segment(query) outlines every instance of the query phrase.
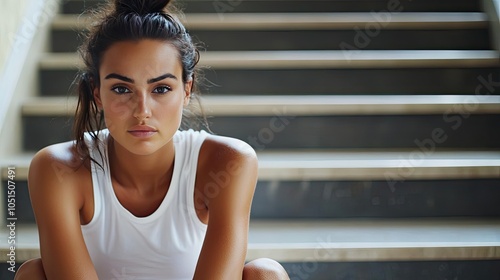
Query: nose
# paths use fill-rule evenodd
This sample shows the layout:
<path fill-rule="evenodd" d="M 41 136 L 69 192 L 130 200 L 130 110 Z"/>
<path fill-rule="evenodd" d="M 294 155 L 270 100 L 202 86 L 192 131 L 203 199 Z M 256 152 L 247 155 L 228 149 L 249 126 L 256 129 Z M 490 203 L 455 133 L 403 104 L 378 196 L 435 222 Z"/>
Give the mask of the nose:
<path fill-rule="evenodd" d="M 141 122 L 151 117 L 151 110 L 149 102 L 148 94 L 139 94 L 135 96 L 135 105 L 134 103 L 135 110 L 134 108 L 133 116 Z"/>

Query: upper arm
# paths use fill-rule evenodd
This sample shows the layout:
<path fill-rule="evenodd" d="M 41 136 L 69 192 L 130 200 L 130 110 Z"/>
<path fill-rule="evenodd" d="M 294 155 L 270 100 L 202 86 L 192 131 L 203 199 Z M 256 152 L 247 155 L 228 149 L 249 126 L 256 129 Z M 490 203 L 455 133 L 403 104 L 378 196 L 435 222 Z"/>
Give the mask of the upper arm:
<path fill-rule="evenodd" d="M 44 149 L 37 153 L 30 164 L 28 183 L 31 200 L 39 232 L 41 257 L 45 272 L 48 279 L 98 279 L 86 247 L 81 230 L 79 211 L 83 202 L 82 192 L 78 190 L 79 173 L 71 162 L 72 154 L 60 145 L 56 145 Z"/>
<path fill-rule="evenodd" d="M 236 279 L 241 276 L 246 255 L 250 212 L 251 205 L 257 180 L 258 163 L 255 151 L 247 144 L 239 140 L 226 138 L 227 142 L 214 145 L 205 172 L 203 191 L 209 213 L 209 220 L 205 239 L 196 270 L 195 279 Z"/>

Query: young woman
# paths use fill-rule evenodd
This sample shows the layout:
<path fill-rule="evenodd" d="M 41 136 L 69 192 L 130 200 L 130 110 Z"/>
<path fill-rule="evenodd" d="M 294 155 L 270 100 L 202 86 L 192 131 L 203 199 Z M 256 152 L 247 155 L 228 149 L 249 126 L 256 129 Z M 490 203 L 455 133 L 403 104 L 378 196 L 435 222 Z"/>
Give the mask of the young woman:
<path fill-rule="evenodd" d="M 245 265 L 250 208 L 257 178 L 257 160 L 254 150 L 244 142 L 231 138 L 212 135 L 204 131 L 179 130 L 183 119 L 183 113 L 194 96 L 195 70 L 199 55 L 183 25 L 165 11 L 169 0 L 118 0 L 100 13 L 102 17 L 92 29 L 81 51 L 86 67 L 79 79 L 79 94 L 78 107 L 75 117 L 75 141 L 52 145 L 38 152 L 32 161 L 29 173 L 29 190 L 39 231 L 41 258 L 26 262 L 19 269 L 15 279 L 102 279 L 289 279 L 282 266 L 270 259 L 259 259 Z"/>

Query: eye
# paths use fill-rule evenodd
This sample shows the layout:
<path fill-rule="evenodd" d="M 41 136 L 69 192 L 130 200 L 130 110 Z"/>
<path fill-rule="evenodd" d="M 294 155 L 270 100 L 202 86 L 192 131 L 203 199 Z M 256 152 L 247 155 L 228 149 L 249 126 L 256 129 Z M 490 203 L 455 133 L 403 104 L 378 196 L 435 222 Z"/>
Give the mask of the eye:
<path fill-rule="evenodd" d="M 158 86 L 160 87 L 156 87 L 153 91 L 153 93 L 161 94 L 165 94 L 169 92 L 171 90 L 170 87 L 166 86 Z"/>
<path fill-rule="evenodd" d="M 113 87 L 112 89 L 115 93 L 120 94 L 124 94 L 132 92 L 127 88 L 122 86 L 115 86 L 117 87 Z"/>

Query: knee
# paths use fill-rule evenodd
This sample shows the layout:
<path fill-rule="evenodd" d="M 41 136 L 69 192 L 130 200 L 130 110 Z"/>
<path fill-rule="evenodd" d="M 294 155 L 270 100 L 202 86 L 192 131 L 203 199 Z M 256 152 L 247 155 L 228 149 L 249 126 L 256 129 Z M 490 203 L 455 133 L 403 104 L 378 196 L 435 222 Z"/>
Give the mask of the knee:
<path fill-rule="evenodd" d="M 243 280 L 289 280 L 288 274 L 281 264 L 271 259 L 265 258 L 261 258 L 248 263 L 244 266 L 243 275 Z"/>
<path fill-rule="evenodd" d="M 22 280 L 26 279 L 33 280 L 46 280 L 41 258 L 36 258 L 38 259 L 32 259 L 25 262 L 21 265 L 16 273 L 14 280 Z"/>

